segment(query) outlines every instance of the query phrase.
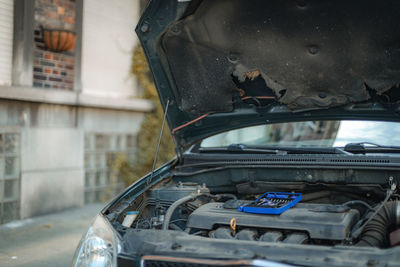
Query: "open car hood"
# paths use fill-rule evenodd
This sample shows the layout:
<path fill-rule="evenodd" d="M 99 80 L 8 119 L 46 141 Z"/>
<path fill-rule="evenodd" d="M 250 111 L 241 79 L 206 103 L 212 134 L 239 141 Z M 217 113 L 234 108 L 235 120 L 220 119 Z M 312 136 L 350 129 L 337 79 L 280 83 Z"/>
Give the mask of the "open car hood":
<path fill-rule="evenodd" d="M 146 54 L 164 110 L 168 102 L 167 120 L 177 145 L 182 148 L 213 134 L 235 128 L 266 123 L 305 120 L 342 119 L 399 120 L 398 112 L 400 73 L 400 1 L 354 1 L 285 0 L 277 1 L 255 0 L 204 0 L 200 1 L 166 0 L 156 0 L 150 2 L 139 22 L 136 30 Z"/>

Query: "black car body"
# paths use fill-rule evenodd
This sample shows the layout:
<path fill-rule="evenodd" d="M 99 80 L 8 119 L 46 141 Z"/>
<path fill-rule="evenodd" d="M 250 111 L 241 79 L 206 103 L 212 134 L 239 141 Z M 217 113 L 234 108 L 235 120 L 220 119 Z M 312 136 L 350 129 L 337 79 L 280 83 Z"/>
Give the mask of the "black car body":
<path fill-rule="evenodd" d="M 399 95 L 400 72 L 400 1 L 327 1 L 305 0 L 266 1 L 228 0 L 159 0 L 150 2 L 136 29 L 149 62 L 162 105 L 176 145 L 177 157 L 132 185 L 105 207 L 79 245 L 74 261 L 75 266 L 131 266 L 135 265 L 154 266 L 400 266 L 400 204 L 397 186 L 400 181 L 400 123 Z M 238 206 L 249 206 L 265 192 L 302 193 L 302 201 L 280 214 L 258 214 L 239 211 Z"/>

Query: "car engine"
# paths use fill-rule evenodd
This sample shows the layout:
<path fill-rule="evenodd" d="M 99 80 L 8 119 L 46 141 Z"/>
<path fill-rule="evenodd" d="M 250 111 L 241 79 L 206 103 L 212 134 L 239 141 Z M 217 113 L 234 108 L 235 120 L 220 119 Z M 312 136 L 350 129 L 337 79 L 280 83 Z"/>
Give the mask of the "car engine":
<path fill-rule="evenodd" d="M 352 193 L 318 191 L 304 194 L 304 200 L 281 214 L 256 214 L 239 211 L 238 206 L 254 201 L 260 194 L 252 194 L 212 193 L 206 186 L 193 183 L 178 183 L 158 186 L 146 192 L 130 206 L 140 214 L 130 227 L 137 229 L 158 229 L 179 231 L 186 234 L 214 239 L 223 239 L 296 244 L 323 245 L 332 246 L 340 244 L 344 245 L 389 246 L 391 241 L 386 237 L 390 229 L 389 225 L 395 224 L 400 221 L 400 205 L 398 201 L 388 201 L 387 197 L 383 202 L 371 204 L 359 199 L 350 199 L 356 195 Z"/>
<path fill-rule="evenodd" d="M 203 205 L 188 216 L 187 227 L 209 231 L 209 237 L 218 238 L 248 240 L 255 240 L 273 242 L 281 241 L 287 243 L 309 243 L 311 239 L 316 240 L 335 240 L 340 241 L 345 239 L 349 233 L 352 227 L 359 219 L 359 212 L 354 209 L 344 209 L 333 205 L 303 204 L 301 203 L 279 215 L 259 214 L 246 213 L 233 209 L 224 208 L 224 203 L 216 202 Z M 236 228 L 240 230 L 233 234 L 230 226 L 232 219 L 236 221 Z"/>

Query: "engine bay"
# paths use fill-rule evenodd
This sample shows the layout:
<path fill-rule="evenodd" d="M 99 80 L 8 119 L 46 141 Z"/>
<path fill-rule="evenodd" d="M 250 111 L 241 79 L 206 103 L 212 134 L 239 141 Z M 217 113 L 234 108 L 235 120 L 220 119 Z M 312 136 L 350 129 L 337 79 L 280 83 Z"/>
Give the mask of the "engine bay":
<path fill-rule="evenodd" d="M 388 188 L 374 185 L 365 185 L 357 192 L 348 185 L 309 187 L 305 186 L 302 191 L 303 199 L 295 206 L 280 214 L 256 214 L 239 211 L 238 206 L 255 201 L 262 193 L 246 193 L 247 184 L 241 184 L 237 193 L 223 192 L 214 193 L 204 184 L 177 182 L 168 180 L 159 184 L 138 197 L 119 218 L 119 222 L 123 225 L 122 229 L 126 228 L 140 230 L 172 230 L 185 235 L 237 242 L 244 241 L 270 242 L 274 243 L 318 245 L 327 246 L 343 245 L 348 246 L 366 246 L 384 248 L 395 246 L 399 244 L 398 226 L 400 222 L 400 203 L 395 193 L 396 185 L 392 183 Z M 129 211 L 134 211 L 138 214 L 128 226 L 124 222 L 124 217 L 127 218 Z M 271 191 L 279 188 L 271 186 Z"/>

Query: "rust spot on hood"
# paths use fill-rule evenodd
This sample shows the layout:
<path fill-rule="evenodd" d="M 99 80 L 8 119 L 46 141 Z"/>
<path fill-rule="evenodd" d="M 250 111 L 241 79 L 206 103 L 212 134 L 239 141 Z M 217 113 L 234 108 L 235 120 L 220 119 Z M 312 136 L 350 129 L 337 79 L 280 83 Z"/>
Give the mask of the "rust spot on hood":
<path fill-rule="evenodd" d="M 259 70 L 252 70 L 254 71 L 250 71 L 245 73 L 245 77 L 251 79 L 249 80 L 253 80 L 262 74 L 261 73 Z"/>

